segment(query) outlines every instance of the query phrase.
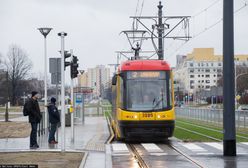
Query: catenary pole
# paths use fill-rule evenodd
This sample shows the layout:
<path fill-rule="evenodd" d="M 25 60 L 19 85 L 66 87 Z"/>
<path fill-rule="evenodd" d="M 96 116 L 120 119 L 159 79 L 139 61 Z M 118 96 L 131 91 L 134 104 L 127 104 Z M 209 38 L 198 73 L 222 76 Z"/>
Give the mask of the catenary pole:
<path fill-rule="evenodd" d="M 236 143 L 235 120 L 235 100 L 234 73 L 234 36 L 233 13 L 233 0 L 224 0 L 223 3 L 223 85 L 224 108 L 223 117 L 224 134 L 223 147 L 223 152 L 224 156 L 236 156 Z"/>
<path fill-rule="evenodd" d="M 163 5 L 162 5 L 160 0 L 158 7 L 157 5 L 158 9 L 158 54 L 159 60 L 163 60 L 164 58 L 163 43 L 163 34 L 164 28 L 162 20 L 162 11 Z"/>

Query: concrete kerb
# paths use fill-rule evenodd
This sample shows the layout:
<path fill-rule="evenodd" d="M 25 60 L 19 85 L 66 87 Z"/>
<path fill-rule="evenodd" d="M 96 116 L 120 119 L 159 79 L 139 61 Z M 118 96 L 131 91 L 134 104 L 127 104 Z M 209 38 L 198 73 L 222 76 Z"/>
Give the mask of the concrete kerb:
<path fill-rule="evenodd" d="M 105 168 L 112 168 L 112 162 L 111 149 L 111 145 L 110 144 L 106 144 L 105 146 L 106 150 L 105 157 Z"/>
<path fill-rule="evenodd" d="M 88 152 L 86 150 L 83 158 L 80 164 L 79 168 L 84 168 L 88 155 Z"/>
<path fill-rule="evenodd" d="M 112 168 L 112 161 L 111 150 L 111 146 L 110 144 L 114 137 L 114 132 L 108 117 L 105 116 L 107 121 L 110 134 L 110 135 L 106 143 L 105 144 L 105 150 L 106 148 L 105 152 L 106 150 L 105 157 L 105 168 Z"/>

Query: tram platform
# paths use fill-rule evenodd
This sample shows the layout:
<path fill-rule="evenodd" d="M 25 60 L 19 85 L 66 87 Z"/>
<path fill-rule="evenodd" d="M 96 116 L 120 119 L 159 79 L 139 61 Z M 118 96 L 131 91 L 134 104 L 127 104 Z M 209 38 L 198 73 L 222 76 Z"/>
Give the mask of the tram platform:
<path fill-rule="evenodd" d="M 66 127 L 65 132 L 65 151 L 72 151 L 81 152 L 85 153 L 85 158 L 82 159 L 81 167 L 90 168 L 94 168 L 103 167 L 105 164 L 105 143 L 109 136 L 109 132 L 107 122 L 105 117 L 85 117 L 84 123 L 79 120 L 75 121 L 75 137 L 73 143 L 71 140 L 71 127 Z M 25 151 L 26 152 L 30 151 L 31 152 L 35 150 L 29 148 L 29 137 L 25 138 L 8 138 L 0 139 L 0 152 L 21 152 Z M 48 133 L 43 134 L 38 137 L 38 143 L 40 147 L 34 151 L 61 151 L 61 127 L 58 130 L 58 144 L 50 145 L 48 142 Z M 26 117 L 21 117 L 17 118 L 11 119 L 11 121 L 21 121 L 28 122 Z"/>

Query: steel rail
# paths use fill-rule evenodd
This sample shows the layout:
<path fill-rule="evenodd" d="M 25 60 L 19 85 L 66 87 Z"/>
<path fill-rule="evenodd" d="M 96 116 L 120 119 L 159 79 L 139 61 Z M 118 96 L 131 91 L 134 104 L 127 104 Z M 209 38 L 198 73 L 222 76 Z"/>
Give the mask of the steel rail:
<path fill-rule="evenodd" d="M 127 144 L 128 147 L 132 153 L 133 156 L 137 162 L 140 167 L 141 168 L 149 168 L 149 167 L 142 158 L 138 151 L 136 149 L 134 145 L 132 144 Z"/>
<path fill-rule="evenodd" d="M 178 153 L 184 157 L 190 162 L 200 168 L 202 168 L 207 167 L 205 166 L 201 163 L 195 160 L 188 155 L 184 153 L 176 147 L 174 145 L 170 144 L 168 146 L 170 147 Z"/>

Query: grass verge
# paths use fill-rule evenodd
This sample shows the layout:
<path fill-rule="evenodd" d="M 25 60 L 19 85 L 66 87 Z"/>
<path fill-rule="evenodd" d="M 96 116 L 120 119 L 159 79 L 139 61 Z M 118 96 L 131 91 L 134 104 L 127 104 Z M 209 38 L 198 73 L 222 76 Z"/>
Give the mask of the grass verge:
<path fill-rule="evenodd" d="M 207 137 L 195 134 L 196 133 L 189 132 L 192 131 L 197 132 L 204 135 L 212 137 L 218 139 L 223 140 L 223 138 L 222 129 L 219 127 L 206 125 L 204 124 L 200 124 L 197 122 L 187 120 L 183 119 L 177 119 L 176 124 L 176 128 L 174 134 L 175 137 L 184 141 L 196 141 L 203 142 L 216 141 Z M 237 138 L 236 136 L 238 142 L 247 142 L 248 140 L 248 136 L 244 134 L 237 133 Z M 187 129 L 191 131 L 188 131 L 184 130 Z M 180 129 L 180 127 L 184 128 L 184 129 Z M 246 138 L 244 138 L 240 137 L 242 136 Z"/>

